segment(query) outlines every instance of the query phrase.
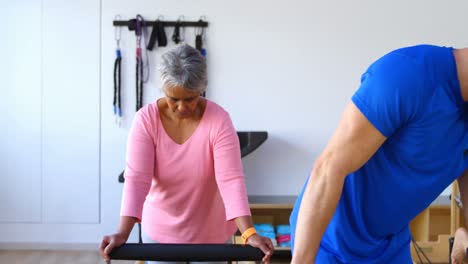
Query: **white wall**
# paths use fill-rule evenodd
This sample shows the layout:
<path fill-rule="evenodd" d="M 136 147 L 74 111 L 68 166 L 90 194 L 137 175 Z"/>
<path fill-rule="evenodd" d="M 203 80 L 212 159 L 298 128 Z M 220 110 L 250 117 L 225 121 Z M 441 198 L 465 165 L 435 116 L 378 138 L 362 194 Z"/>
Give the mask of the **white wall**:
<path fill-rule="evenodd" d="M 0 22 L 4 25 L 15 25 L 14 27 L 2 26 L 2 41 L 0 41 L 0 56 L 4 59 L 0 66 L 0 79 L 2 80 L 0 102 L 1 120 L 0 139 L 0 176 L 1 181 L 0 189 L 0 222 L 37 222 L 41 220 L 41 200 L 42 190 L 36 186 L 41 186 L 41 118 L 42 114 L 40 110 L 42 106 L 41 99 L 41 58 L 40 54 L 42 33 L 41 18 L 41 3 L 32 1 L 21 1 L 16 3 L 3 4 L 0 10 Z M 15 34 L 18 32 L 28 32 L 29 34 Z M 36 43 L 28 40 L 31 39 L 39 40 Z"/>
<path fill-rule="evenodd" d="M 91 51 L 91 55 L 83 57 L 82 68 L 86 74 L 78 71 L 79 79 L 72 74 L 66 76 L 81 83 L 95 99 L 94 89 L 100 89 L 100 102 L 90 101 L 89 108 L 99 106 L 100 127 L 89 125 L 90 133 L 82 135 L 92 137 L 95 143 L 95 131 L 100 132 L 98 150 L 90 150 L 90 156 L 78 161 L 83 170 L 92 175 L 99 160 L 100 171 L 98 181 L 88 177 L 92 190 L 100 186 L 100 197 L 98 205 L 99 211 L 98 223 L 93 223 L 95 218 L 93 214 L 87 224 L 75 223 L 48 223 L 42 214 L 46 211 L 33 203 L 31 211 L 25 210 L 17 200 L 20 215 L 33 219 L 35 223 L 0 222 L 0 242 L 96 243 L 103 234 L 114 231 L 118 222 L 122 184 L 117 182 L 117 176 L 124 168 L 126 137 L 135 106 L 134 64 L 135 42 L 133 33 L 122 27 L 124 124 L 118 129 L 113 122 L 112 107 L 112 79 L 115 41 L 112 21 L 117 13 L 125 19 L 132 18 L 138 13 L 151 20 L 161 15 L 173 21 L 183 14 L 186 20 L 197 20 L 203 14 L 210 24 L 206 34 L 210 80 L 207 97 L 225 107 L 229 111 L 237 130 L 267 130 L 269 139 L 256 151 L 243 159 L 249 195 L 293 195 L 298 193 L 315 159 L 328 140 L 338 121 L 342 110 L 359 84 L 360 75 L 373 60 L 397 47 L 423 43 L 462 47 L 468 43 L 466 32 L 468 2 L 459 0 L 448 3 L 434 0 L 396 1 L 387 2 L 366 0 L 350 1 L 258 1 L 172 0 L 100 1 L 77 1 L 64 11 L 83 26 L 73 24 L 68 47 L 55 47 L 66 56 L 76 48 L 83 52 Z M 26 95 L 39 92 L 28 85 L 47 75 L 47 66 L 41 63 L 51 59 L 46 51 L 55 45 L 46 41 L 41 54 L 43 61 L 30 51 L 34 66 L 24 63 L 19 68 L 2 66 L 0 73 L 11 76 L 1 90 L 13 97 L 8 85 L 28 90 Z M 42 188 L 45 194 L 35 189 L 28 194 L 23 182 L 34 181 L 38 184 L 44 184 L 49 176 L 57 180 L 57 175 L 44 170 L 45 174 L 29 176 L 28 172 L 16 168 L 14 176 L 20 175 L 17 182 L 10 171 L 1 178 L 24 194 L 25 199 L 38 203 L 37 197 L 53 197 L 57 194 L 64 195 L 64 190 Z M 69 148 L 80 149 L 81 144 L 52 139 L 75 130 L 39 131 L 46 121 L 28 107 L 7 108 L 32 112 L 32 123 L 26 122 L 24 126 L 31 126 L 30 139 L 37 144 L 41 143 L 39 133 L 51 132 L 50 142 L 66 144 Z M 40 147 L 24 149 L 16 156 L 12 156 L 13 146 L 3 130 L 0 139 L 1 149 L 8 145 L 7 160 L 21 164 L 26 164 L 25 156 L 32 161 L 31 166 L 48 166 L 52 168 L 61 160 L 38 161 L 37 152 Z M 68 20 L 67 15 L 47 11 L 47 0 L 40 5 L 35 1 L 24 1 L 7 3 L 19 15 L 32 9 L 31 23 L 38 16 L 59 20 Z M 160 96 L 158 76 L 155 70 L 160 54 L 169 48 L 157 48 L 156 52 L 150 53 L 151 79 L 145 86 L 145 104 Z M 42 37 L 50 36 L 46 22 L 41 25 L 34 25 L 37 31 L 42 28 Z M 74 44 L 72 36 L 76 33 L 87 36 L 86 41 Z M 28 81 L 16 81 L 17 68 L 22 70 L 21 77 L 30 73 Z M 42 108 L 47 109 L 49 100 L 61 100 L 46 94 Z M 98 53 L 90 43 L 100 42 L 100 66 L 97 59 Z M 186 35 L 188 43 L 193 43 L 194 32 L 187 28 Z M 58 92 L 63 81 L 46 86 Z M 73 111 L 57 117 L 78 118 Z M 18 57 L 11 55 L 6 65 L 18 62 Z M 16 16 L 7 16 L 8 22 L 16 21 Z M 3 44 L 0 50 L 4 54 L 9 46 Z M 10 133 L 16 133 L 21 124 L 17 124 Z M 96 124 L 94 119 L 77 121 Z M 0 201 L 1 211 L 13 209 L 4 206 Z M 33 105 L 35 101 L 27 96 L 22 96 Z M 78 16 L 83 13 L 91 15 L 91 19 Z M 4 9 L 2 3 L 2 14 L 14 11 Z M 34 71 L 42 66 L 42 75 Z M 4 124 L 12 119 L 1 117 Z M 14 111 L 12 116 L 19 117 L 18 111 Z M 169 40 L 172 30 L 166 30 Z M 31 58 L 19 57 L 24 62 Z M 5 171 L 5 161 L 0 168 Z M 67 32 L 60 28 L 62 36 Z M 6 108 L 3 100 L 0 107 Z"/>
<path fill-rule="evenodd" d="M 2 26 L 0 48 L 3 60 L 1 64 L 2 95 L 0 99 L 3 111 L 0 120 L 2 124 L 0 143 L 2 158 L 0 162 L 1 179 L 0 190 L 0 242 L 51 242 L 55 243 L 89 241 L 90 234 L 97 233 L 100 225 L 100 37 L 100 3 L 93 0 L 82 0 L 78 2 L 20 0 L 22 1 L 3 1 L 0 10 Z M 89 233 L 89 227 L 94 225 L 96 229 Z"/>

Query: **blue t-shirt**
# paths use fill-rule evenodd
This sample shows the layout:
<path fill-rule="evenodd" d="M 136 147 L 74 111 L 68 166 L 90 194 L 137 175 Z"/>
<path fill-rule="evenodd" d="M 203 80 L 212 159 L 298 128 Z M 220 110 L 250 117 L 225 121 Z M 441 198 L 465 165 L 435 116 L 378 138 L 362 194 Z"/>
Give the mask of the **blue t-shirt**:
<path fill-rule="evenodd" d="M 364 166 L 347 176 L 338 206 L 322 239 L 315 263 L 411 263 L 409 243 L 411 239 L 408 225 L 411 220 L 424 209 L 452 182 L 468 168 L 468 158 L 465 152 L 468 148 L 468 105 L 462 98 L 452 48 L 422 45 L 396 50 L 384 56 L 371 65 L 362 76 L 360 87 L 352 97 L 352 101 L 365 116 L 387 139 L 384 143 Z M 296 227 L 297 215 L 305 187 L 297 200 L 290 218 L 293 240 Z"/>

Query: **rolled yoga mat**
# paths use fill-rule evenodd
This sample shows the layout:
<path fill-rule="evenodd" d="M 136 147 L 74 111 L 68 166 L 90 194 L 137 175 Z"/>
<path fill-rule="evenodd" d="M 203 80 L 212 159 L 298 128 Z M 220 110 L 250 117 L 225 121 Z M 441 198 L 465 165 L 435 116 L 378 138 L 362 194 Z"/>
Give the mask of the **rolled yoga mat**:
<path fill-rule="evenodd" d="M 114 249 L 110 254 L 110 259 L 119 260 L 137 260 L 160 261 L 203 261 L 207 262 L 214 261 L 261 261 L 264 255 L 260 249 L 247 245 L 223 244 L 154 244 L 128 243 Z"/>

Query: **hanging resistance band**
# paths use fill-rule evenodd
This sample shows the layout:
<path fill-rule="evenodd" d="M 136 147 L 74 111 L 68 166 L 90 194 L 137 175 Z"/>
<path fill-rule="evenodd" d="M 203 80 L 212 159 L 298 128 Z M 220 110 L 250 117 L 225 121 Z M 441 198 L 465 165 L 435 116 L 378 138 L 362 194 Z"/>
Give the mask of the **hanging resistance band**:
<path fill-rule="evenodd" d="M 201 27 L 197 29 L 195 29 L 195 47 L 202 55 L 202 56 L 206 57 L 207 53 L 205 48 L 203 48 L 204 29 L 205 28 Z M 206 97 L 206 91 L 202 92 L 201 96 Z M 204 17 L 200 17 L 200 21 L 199 19 L 200 23 Z"/>
<path fill-rule="evenodd" d="M 136 38 L 136 90 L 136 111 L 137 111 L 142 107 L 143 93 L 143 63 L 141 45 L 141 40 L 143 28 L 144 24 L 143 26 L 144 21 L 141 15 L 137 15 L 136 20 L 136 26 L 135 30 Z"/>
<path fill-rule="evenodd" d="M 205 32 L 203 27 L 200 27 L 195 29 L 195 47 L 205 58 L 207 54 L 206 51 L 206 50 L 203 46 L 203 41 Z M 201 16 L 199 22 L 203 22 L 203 19 L 207 19 L 203 16 Z"/>
<path fill-rule="evenodd" d="M 163 47 L 167 46 L 167 38 L 164 27 L 163 22 L 161 22 L 159 16 L 158 19 L 154 22 L 153 27 L 153 29 L 150 36 L 149 42 L 146 49 L 152 51 L 154 47 L 156 42 L 158 42 L 158 47 Z"/>
<path fill-rule="evenodd" d="M 113 110 L 116 124 L 119 128 L 121 125 L 122 116 L 121 99 L 121 59 L 122 61 L 120 46 L 120 42 L 121 34 L 120 29 L 116 30 L 115 29 L 116 51 L 116 57 L 114 65 L 114 89 L 113 106 Z"/>

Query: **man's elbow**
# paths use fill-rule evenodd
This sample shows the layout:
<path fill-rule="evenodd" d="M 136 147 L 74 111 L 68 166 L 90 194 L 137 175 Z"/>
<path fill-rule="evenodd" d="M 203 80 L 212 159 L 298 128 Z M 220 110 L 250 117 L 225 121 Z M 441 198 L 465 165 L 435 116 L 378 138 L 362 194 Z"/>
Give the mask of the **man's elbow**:
<path fill-rule="evenodd" d="M 311 176 L 313 178 L 334 182 L 344 182 L 344 180 L 349 173 L 346 164 L 339 162 L 337 158 L 332 154 L 323 155 L 318 158 L 315 162 L 313 168 Z"/>

